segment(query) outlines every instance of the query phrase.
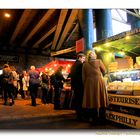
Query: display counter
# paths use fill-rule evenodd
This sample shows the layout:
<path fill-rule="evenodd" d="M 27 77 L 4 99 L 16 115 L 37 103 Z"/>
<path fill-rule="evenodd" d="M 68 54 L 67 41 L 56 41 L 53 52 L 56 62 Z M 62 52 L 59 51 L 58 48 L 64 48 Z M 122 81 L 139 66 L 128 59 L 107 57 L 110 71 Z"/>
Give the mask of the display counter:
<path fill-rule="evenodd" d="M 140 128 L 140 70 L 138 69 L 130 69 L 132 70 L 112 72 L 109 74 L 110 82 L 109 82 L 107 87 L 108 89 L 108 97 L 109 105 L 106 112 L 106 119 L 119 123 L 126 125 L 130 127 L 136 128 Z"/>

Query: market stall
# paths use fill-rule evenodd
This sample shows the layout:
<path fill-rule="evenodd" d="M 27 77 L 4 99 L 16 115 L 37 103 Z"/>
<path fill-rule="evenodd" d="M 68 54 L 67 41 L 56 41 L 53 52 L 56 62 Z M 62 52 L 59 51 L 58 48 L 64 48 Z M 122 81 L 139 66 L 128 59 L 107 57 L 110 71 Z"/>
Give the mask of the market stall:
<path fill-rule="evenodd" d="M 70 102 L 72 94 L 71 95 L 71 91 L 70 78 L 69 80 L 68 76 L 70 72 L 71 67 L 73 64 L 75 60 L 55 60 L 53 61 L 48 63 L 44 66 L 40 68 L 36 69 L 41 73 L 44 71 L 49 71 L 49 72 L 50 77 L 61 65 L 63 68 L 62 73 L 65 79 L 64 86 L 63 84 L 63 88 L 60 98 L 60 105 L 61 109 L 69 109 L 70 107 Z M 41 88 L 40 86 L 40 91 L 39 95 L 40 99 L 42 95 L 41 94 L 42 90 L 41 92 Z M 53 93 L 52 97 L 54 97 L 54 90 Z"/>
<path fill-rule="evenodd" d="M 106 76 L 108 79 L 107 85 L 108 93 L 109 105 L 106 112 L 106 118 L 109 120 L 129 126 L 135 128 L 140 128 L 140 75 L 140 28 L 138 28 L 133 30 L 119 34 L 103 40 L 101 40 L 93 44 L 93 46 L 96 51 L 98 55 L 98 57 L 102 58 L 103 61 L 106 67 L 108 72 Z"/>

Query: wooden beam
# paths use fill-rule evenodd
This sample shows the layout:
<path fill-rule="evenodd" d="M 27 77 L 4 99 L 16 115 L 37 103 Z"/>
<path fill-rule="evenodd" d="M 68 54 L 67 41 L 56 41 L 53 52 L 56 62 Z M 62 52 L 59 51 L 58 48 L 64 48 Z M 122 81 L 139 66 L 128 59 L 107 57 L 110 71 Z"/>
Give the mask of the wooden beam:
<path fill-rule="evenodd" d="M 58 39 L 62 29 L 62 27 L 64 23 L 68 10 L 66 9 L 65 9 L 61 10 L 61 11 L 58 22 L 56 31 L 54 37 L 52 47 L 51 49 L 54 50 L 56 46 Z"/>
<path fill-rule="evenodd" d="M 27 21 L 29 21 L 30 19 L 29 17 L 31 15 L 32 10 L 29 10 L 27 9 L 27 10 L 24 10 L 23 14 L 22 15 L 16 27 L 16 28 L 13 34 L 12 34 L 12 37 L 11 37 L 10 44 L 12 44 L 15 39 L 17 36 L 21 32 L 21 30 L 23 30 L 23 28 L 25 28 L 25 26 L 27 24 Z M 28 23 L 29 23 L 29 22 Z"/>
<path fill-rule="evenodd" d="M 49 17 L 55 12 L 55 9 L 51 9 L 50 11 L 49 9 L 43 17 L 34 28 L 29 34 L 23 42 L 22 45 L 23 47 L 28 41 L 29 40 L 30 40 L 33 35 L 37 32 L 42 25 L 44 25 L 44 24 Z"/>
<path fill-rule="evenodd" d="M 72 47 L 67 49 L 60 50 L 60 51 L 53 52 L 52 51 L 51 56 L 54 56 L 67 53 L 72 52 L 73 52 L 77 49 L 76 48 L 75 46 Z"/>
<path fill-rule="evenodd" d="M 78 13 L 78 10 L 74 9 L 73 9 L 69 18 L 63 32 L 60 39 L 58 44 L 56 48 L 56 50 L 59 50 L 61 47 L 67 35 L 67 34 L 69 31 L 72 25 L 75 20 Z"/>
<path fill-rule="evenodd" d="M 72 31 L 68 37 L 66 41 L 67 42 L 76 30 L 78 28 L 79 24 L 77 23 Z"/>
<path fill-rule="evenodd" d="M 38 43 L 39 44 L 51 34 L 56 30 L 56 26 L 55 26 L 50 30 L 40 39 L 33 45 L 33 48 L 37 48 L 38 47 Z"/>
<path fill-rule="evenodd" d="M 52 42 L 51 42 L 44 47 L 43 46 L 43 50 L 51 46 L 52 44 Z"/>

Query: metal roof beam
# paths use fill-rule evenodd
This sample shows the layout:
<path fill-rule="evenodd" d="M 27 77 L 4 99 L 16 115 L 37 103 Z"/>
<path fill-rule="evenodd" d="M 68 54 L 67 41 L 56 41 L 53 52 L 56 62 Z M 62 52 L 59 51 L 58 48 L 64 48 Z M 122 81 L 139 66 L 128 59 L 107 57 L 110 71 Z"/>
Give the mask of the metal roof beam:
<path fill-rule="evenodd" d="M 129 14 L 130 14 L 140 19 L 140 15 L 139 15 L 134 12 L 130 11 L 126 9 L 120 9 L 128 13 Z"/>

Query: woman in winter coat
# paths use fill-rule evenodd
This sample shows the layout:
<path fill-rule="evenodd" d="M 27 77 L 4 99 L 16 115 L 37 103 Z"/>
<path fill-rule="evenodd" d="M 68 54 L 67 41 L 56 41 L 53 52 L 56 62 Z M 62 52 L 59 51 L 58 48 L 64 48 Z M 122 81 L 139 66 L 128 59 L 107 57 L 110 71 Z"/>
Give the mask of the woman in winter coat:
<path fill-rule="evenodd" d="M 87 109 L 88 111 L 89 117 L 92 118 L 92 123 L 94 124 L 100 120 L 99 122 L 104 122 L 105 120 L 105 109 L 107 105 L 107 101 L 108 97 L 107 96 L 107 92 L 104 80 L 102 75 L 104 74 L 106 70 L 104 65 L 100 59 L 96 59 L 97 56 L 96 55 L 94 51 L 89 51 L 87 54 L 87 60 L 83 65 L 82 74 L 82 78 L 84 86 L 84 91 L 83 102 L 82 107 Z"/>

